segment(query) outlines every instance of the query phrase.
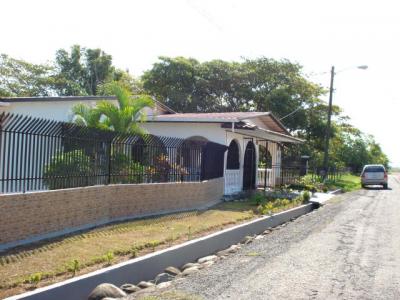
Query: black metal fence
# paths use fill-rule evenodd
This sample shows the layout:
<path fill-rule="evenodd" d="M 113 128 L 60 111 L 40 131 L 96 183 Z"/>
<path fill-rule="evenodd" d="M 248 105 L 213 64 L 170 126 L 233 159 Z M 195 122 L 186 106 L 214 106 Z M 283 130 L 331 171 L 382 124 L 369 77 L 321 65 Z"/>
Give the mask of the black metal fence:
<path fill-rule="evenodd" d="M 66 188 L 121 183 L 145 183 L 197 181 L 221 177 L 223 173 L 223 157 L 226 147 L 221 145 L 209 142 L 195 142 L 177 138 L 163 137 L 151 135 L 132 135 L 78 126 L 75 124 L 25 116 L 1 113 L 0 118 L 0 192 L 4 193 Z M 210 161 L 222 161 L 222 165 L 210 163 Z"/>

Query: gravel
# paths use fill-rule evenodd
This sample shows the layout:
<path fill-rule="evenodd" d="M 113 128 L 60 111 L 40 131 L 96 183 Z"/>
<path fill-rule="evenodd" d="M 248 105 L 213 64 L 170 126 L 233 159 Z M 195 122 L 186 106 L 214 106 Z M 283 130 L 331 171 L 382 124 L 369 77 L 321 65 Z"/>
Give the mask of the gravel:
<path fill-rule="evenodd" d="M 184 278 L 174 281 L 169 289 L 191 294 L 207 299 L 400 299 L 400 178 L 391 176 L 389 186 L 393 189 L 387 190 L 373 189 L 356 191 L 336 197 L 323 207 L 299 218 L 278 229 L 272 231 L 263 238 L 243 246 L 235 253 L 229 254 L 228 258 L 221 260 Z"/>

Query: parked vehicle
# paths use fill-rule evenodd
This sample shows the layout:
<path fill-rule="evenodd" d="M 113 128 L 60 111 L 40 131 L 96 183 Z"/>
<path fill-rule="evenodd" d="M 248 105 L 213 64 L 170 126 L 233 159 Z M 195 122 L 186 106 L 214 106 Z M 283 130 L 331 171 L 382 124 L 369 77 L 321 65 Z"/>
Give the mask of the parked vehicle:
<path fill-rule="evenodd" d="M 365 165 L 361 174 L 361 184 L 364 189 L 367 185 L 382 185 L 384 189 L 388 189 L 388 177 L 387 172 L 384 166 L 382 165 Z"/>

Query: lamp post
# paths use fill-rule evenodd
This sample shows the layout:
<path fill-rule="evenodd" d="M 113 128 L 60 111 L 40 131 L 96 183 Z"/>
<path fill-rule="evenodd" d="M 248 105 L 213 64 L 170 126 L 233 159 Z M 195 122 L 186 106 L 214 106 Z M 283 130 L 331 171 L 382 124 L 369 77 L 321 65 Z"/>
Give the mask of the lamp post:
<path fill-rule="evenodd" d="M 328 173 L 329 157 L 329 144 L 331 132 L 331 123 L 332 109 L 333 87 L 335 72 L 335 68 L 336 67 L 332 66 L 331 71 L 330 85 L 329 94 L 329 98 L 328 115 L 326 131 L 325 136 L 325 143 L 324 152 L 323 169 L 324 171 L 323 176 L 323 180 L 325 181 L 327 177 Z M 366 65 L 361 65 L 356 67 L 359 69 L 365 70 L 369 67 Z M 345 70 L 340 70 L 343 71 L 348 69 L 343 69 Z"/>

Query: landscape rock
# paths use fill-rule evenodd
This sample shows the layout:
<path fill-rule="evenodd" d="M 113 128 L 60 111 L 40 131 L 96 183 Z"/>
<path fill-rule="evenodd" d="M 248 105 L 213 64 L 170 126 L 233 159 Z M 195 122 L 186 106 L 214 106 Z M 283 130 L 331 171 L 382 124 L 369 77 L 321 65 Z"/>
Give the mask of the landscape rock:
<path fill-rule="evenodd" d="M 249 236 L 245 236 L 243 240 L 242 241 L 243 244 L 249 244 L 249 243 L 253 242 L 254 238 L 255 237 Z"/>
<path fill-rule="evenodd" d="M 232 245 L 227 249 L 229 253 L 234 253 L 238 251 L 241 247 L 238 245 Z"/>
<path fill-rule="evenodd" d="M 122 290 L 116 286 L 112 284 L 108 283 L 104 283 L 99 285 L 92 291 L 88 297 L 88 300 L 103 300 L 103 299 L 108 297 L 112 298 L 116 298 L 125 297 L 127 294 Z"/>
<path fill-rule="evenodd" d="M 181 271 L 178 269 L 172 266 L 168 267 L 164 270 L 164 272 L 169 274 L 173 276 L 176 276 L 181 274 Z"/>
<path fill-rule="evenodd" d="M 199 259 L 198 258 L 198 263 L 200 264 L 204 263 L 208 261 L 213 261 L 218 259 L 219 258 L 215 255 L 211 255 L 209 256 L 203 257 Z"/>
<path fill-rule="evenodd" d="M 155 286 L 155 284 L 150 282 L 144 281 L 140 281 L 142 282 L 139 282 L 137 286 L 143 289 Z"/>
<path fill-rule="evenodd" d="M 170 286 L 171 286 L 172 282 L 170 281 L 166 282 L 163 282 L 157 285 L 156 287 L 160 289 L 166 288 Z"/>
<path fill-rule="evenodd" d="M 230 254 L 229 250 L 227 249 L 219 251 L 215 254 L 220 258 L 221 258 L 226 256 Z"/>
<path fill-rule="evenodd" d="M 175 277 L 167 273 L 161 273 L 159 274 L 155 277 L 155 280 L 154 280 L 156 284 L 157 284 L 170 281 Z"/>
<path fill-rule="evenodd" d="M 138 291 L 140 291 L 140 287 L 139 287 L 135 285 L 130 283 L 126 283 L 122 285 L 121 285 L 120 289 L 124 291 L 125 293 L 130 294 L 134 293 Z"/>
<path fill-rule="evenodd" d="M 139 291 L 141 288 L 133 284 L 130 284 L 126 283 L 128 284 L 124 284 L 120 287 L 125 293 L 129 294 Z"/>
<path fill-rule="evenodd" d="M 200 269 L 197 267 L 193 267 L 185 269 L 182 273 L 182 275 L 186 276 L 196 272 Z"/>
<path fill-rule="evenodd" d="M 207 261 L 202 264 L 201 266 L 203 267 L 207 267 L 212 265 L 216 262 L 214 261 L 210 260 L 212 261 Z"/>
<path fill-rule="evenodd" d="M 264 236 L 262 235 L 257 235 L 255 238 L 255 240 L 259 240 L 264 238 Z"/>
<path fill-rule="evenodd" d="M 182 268 L 182 270 L 184 270 L 191 267 L 200 267 L 200 264 L 198 263 L 189 263 L 185 264 Z"/>

